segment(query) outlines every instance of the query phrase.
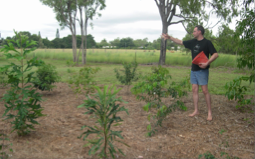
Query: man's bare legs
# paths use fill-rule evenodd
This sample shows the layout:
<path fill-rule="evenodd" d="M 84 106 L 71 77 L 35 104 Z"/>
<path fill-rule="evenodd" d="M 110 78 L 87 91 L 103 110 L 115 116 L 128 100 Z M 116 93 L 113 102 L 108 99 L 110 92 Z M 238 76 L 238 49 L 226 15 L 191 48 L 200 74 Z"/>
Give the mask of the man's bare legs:
<path fill-rule="evenodd" d="M 196 115 L 199 114 L 198 107 L 198 100 L 199 98 L 198 93 L 199 85 L 196 84 L 192 84 L 193 99 L 194 107 L 195 108 L 193 113 L 188 115 L 191 116 L 191 117 Z"/>
<path fill-rule="evenodd" d="M 207 120 L 211 121 L 212 119 L 211 104 L 211 98 L 208 90 L 208 86 L 206 85 L 202 85 L 201 88 L 202 86 L 203 95 L 204 93 L 205 97 L 208 109 L 208 116 Z"/>
<path fill-rule="evenodd" d="M 198 107 L 198 101 L 199 97 L 198 95 L 199 85 L 195 84 L 192 84 L 193 99 L 194 107 L 194 112 L 191 114 L 188 115 L 192 117 L 194 116 L 198 114 L 199 114 Z M 211 100 L 210 95 L 208 90 L 208 86 L 206 85 L 202 85 L 201 88 L 202 86 L 202 90 L 205 96 L 206 101 L 208 109 L 208 116 L 207 120 L 211 121 L 212 119 L 211 104 Z"/>

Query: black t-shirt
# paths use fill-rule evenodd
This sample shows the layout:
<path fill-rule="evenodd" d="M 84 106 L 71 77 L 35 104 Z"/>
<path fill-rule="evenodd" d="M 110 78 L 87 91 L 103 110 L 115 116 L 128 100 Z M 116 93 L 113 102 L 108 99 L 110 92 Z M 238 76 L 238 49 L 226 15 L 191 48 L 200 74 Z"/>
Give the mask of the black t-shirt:
<path fill-rule="evenodd" d="M 209 54 L 211 54 L 211 55 L 217 52 L 213 45 L 211 41 L 206 39 L 205 37 L 204 39 L 203 39 L 199 41 L 196 39 L 189 40 L 187 41 L 183 41 L 183 46 L 184 44 L 185 48 L 187 48 L 191 50 L 192 57 L 192 61 L 202 50 L 204 52 L 208 59 L 209 59 Z M 199 67 L 199 66 L 192 63 L 192 67 L 191 70 L 193 71 L 197 71 L 203 69 Z M 205 69 L 207 69 L 211 66 L 207 66 L 207 68 Z"/>

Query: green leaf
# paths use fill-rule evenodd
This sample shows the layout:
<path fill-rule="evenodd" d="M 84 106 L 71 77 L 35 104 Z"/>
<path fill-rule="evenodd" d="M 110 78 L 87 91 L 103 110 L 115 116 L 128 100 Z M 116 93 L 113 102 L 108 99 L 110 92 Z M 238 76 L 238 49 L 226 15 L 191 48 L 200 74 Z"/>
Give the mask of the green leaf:
<path fill-rule="evenodd" d="M 148 103 L 143 107 L 144 111 L 148 112 L 149 110 L 150 105 L 152 104 Z"/>
<path fill-rule="evenodd" d="M 147 130 L 150 131 L 151 131 L 151 127 L 150 123 L 147 127 Z"/>
<path fill-rule="evenodd" d="M 150 120 L 151 114 L 149 114 L 147 118 L 148 120 L 149 122 Z"/>
<path fill-rule="evenodd" d="M 77 108 L 82 108 L 86 105 L 84 104 L 80 104 L 82 105 L 77 106 Z"/>
<path fill-rule="evenodd" d="M 84 145 L 82 146 L 84 147 L 88 147 L 92 144 L 88 143 Z"/>

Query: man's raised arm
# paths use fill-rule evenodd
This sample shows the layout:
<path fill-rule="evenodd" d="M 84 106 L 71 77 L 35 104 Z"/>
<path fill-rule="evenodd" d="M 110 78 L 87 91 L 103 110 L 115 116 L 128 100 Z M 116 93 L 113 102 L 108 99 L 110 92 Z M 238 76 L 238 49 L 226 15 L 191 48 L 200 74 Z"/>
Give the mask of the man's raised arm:
<path fill-rule="evenodd" d="M 183 44 L 182 40 L 177 39 L 172 37 L 167 34 L 165 34 L 163 33 L 161 37 L 165 39 L 165 40 L 168 39 L 169 39 L 175 43 L 180 45 L 184 45 Z"/>

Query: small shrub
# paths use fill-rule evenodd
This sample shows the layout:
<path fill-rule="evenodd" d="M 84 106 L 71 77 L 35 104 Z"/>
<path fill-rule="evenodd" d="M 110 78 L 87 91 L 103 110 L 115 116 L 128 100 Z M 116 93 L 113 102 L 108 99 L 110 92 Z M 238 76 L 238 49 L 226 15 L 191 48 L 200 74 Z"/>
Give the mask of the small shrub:
<path fill-rule="evenodd" d="M 157 126 L 161 126 L 163 121 L 169 113 L 173 112 L 178 107 L 182 109 L 182 110 L 186 110 L 187 109 L 184 104 L 184 103 L 179 100 L 177 100 L 188 93 L 185 89 L 185 88 L 188 82 L 185 80 L 180 84 L 173 83 L 167 88 L 168 79 L 170 79 L 169 71 L 165 68 L 164 68 L 160 66 L 158 67 L 152 67 L 152 73 L 146 76 L 144 76 L 142 82 L 137 83 L 132 89 L 132 93 L 136 95 L 137 99 L 144 101 L 148 103 L 142 108 L 147 112 L 151 112 L 148 116 L 148 120 L 152 123 L 147 126 L 147 130 L 148 130 L 147 136 L 152 136 L 157 130 Z M 170 96 L 175 99 L 174 100 L 171 104 L 167 106 L 163 101 L 162 103 L 162 97 L 168 97 Z M 156 114 L 149 110 L 156 109 L 157 113 Z M 156 120 L 156 122 L 153 121 Z"/>
<path fill-rule="evenodd" d="M 132 63 L 123 63 L 124 70 L 119 70 L 125 74 L 121 75 L 118 70 L 119 69 L 116 69 L 114 70 L 116 74 L 116 78 L 123 84 L 128 86 L 129 87 L 132 83 L 133 81 L 137 81 L 138 79 L 138 77 L 136 73 L 137 68 L 138 64 L 136 62 Z"/>
<path fill-rule="evenodd" d="M 73 73 L 75 71 L 73 70 L 68 68 L 67 71 L 67 73 Z"/>
<path fill-rule="evenodd" d="M 226 91 L 225 97 L 226 95 L 228 98 L 228 100 L 237 100 L 238 104 L 237 103 L 236 108 L 241 110 L 244 111 L 248 108 L 248 110 L 249 110 L 253 109 L 248 107 L 248 106 L 253 104 L 252 102 L 252 98 L 248 99 L 245 99 L 244 97 L 246 90 L 247 92 L 247 87 L 241 85 L 242 81 L 250 81 L 250 83 L 254 80 L 249 77 L 241 77 L 234 79 L 233 82 L 226 83 L 225 87 Z"/>
<path fill-rule="evenodd" d="M 205 152 L 207 153 L 201 154 L 197 157 L 200 159 L 204 157 L 206 159 L 216 159 L 214 155 L 212 155 L 209 151 Z M 239 157 L 233 156 L 229 156 L 229 154 L 223 151 L 223 153 L 221 150 L 220 155 L 221 157 L 225 156 L 226 159 L 239 159 Z M 219 146 L 220 150 L 222 146 L 225 146 L 223 147 L 228 148 L 229 146 L 227 138 L 228 139 L 228 135 L 226 139 L 225 137 L 222 141 L 220 145 L 219 143 Z M 221 135 L 226 132 L 224 129 L 221 129 L 219 132 L 220 136 Z"/>
<path fill-rule="evenodd" d="M 33 81 L 34 86 L 40 90 L 44 91 L 45 90 L 51 91 L 55 86 L 53 84 L 60 81 L 60 77 L 57 72 L 56 69 L 56 67 L 50 64 L 45 64 L 41 66 L 40 66 L 36 72 L 36 76 Z"/>
<path fill-rule="evenodd" d="M 92 86 L 96 85 L 96 80 L 95 82 L 94 77 L 93 75 L 97 73 L 100 69 L 101 68 L 97 68 L 86 67 L 82 68 L 81 68 L 78 74 L 71 77 L 70 78 L 68 81 L 69 85 L 73 90 L 76 93 L 82 93 L 84 90 L 86 94 L 93 93 L 95 90 L 96 89 Z"/>
<path fill-rule="evenodd" d="M 213 156 L 215 155 L 212 155 L 209 151 L 205 152 L 207 153 L 201 154 L 197 157 L 200 159 L 204 156 L 205 159 L 217 159 Z"/>
<path fill-rule="evenodd" d="M 4 142 L 2 143 L 4 144 L 0 144 L 0 159 L 8 159 L 9 158 L 9 154 L 8 156 L 7 152 L 4 151 L 4 147 L 12 146 L 12 142 L 11 144 L 5 144 L 4 140 L 5 141 L 10 141 L 7 135 L 3 133 L 0 133 L 0 141 Z M 10 147 L 9 150 L 10 152 L 14 152 L 13 151 Z"/>
<path fill-rule="evenodd" d="M 123 139 L 121 132 L 123 131 L 116 131 L 112 130 L 112 126 L 116 126 L 120 125 L 123 120 L 117 115 L 118 112 L 125 111 L 128 115 L 128 110 L 116 103 L 125 102 L 120 98 L 115 98 L 116 94 L 121 90 L 113 86 L 109 90 L 107 85 L 105 86 L 102 92 L 99 87 L 95 87 L 98 92 L 94 95 L 95 99 L 93 99 L 88 96 L 82 105 L 78 106 L 78 108 L 86 108 L 87 110 L 86 114 L 92 114 L 91 117 L 97 118 L 95 126 L 91 127 L 92 126 L 83 125 L 82 129 L 86 128 L 88 129 L 77 138 L 81 138 L 84 134 L 83 140 L 89 142 L 83 146 L 88 147 L 92 145 L 89 151 L 89 155 L 93 155 L 98 152 L 98 156 L 104 158 L 108 158 L 108 154 L 110 154 L 112 158 L 115 158 L 114 154 L 118 152 L 124 155 L 122 151 L 114 146 L 114 142 L 118 142 L 128 146 L 128 145 L 118 139 Z M 94 134 L 97 136 L 93 139 L 87 139 L 88 136 Z"/>
<path fill-rule="evenodd" d="M 66 61 L 66 65 L 69 67 L 73 67 L 76 66 L 77 63 L 72 61 L 73 60 L 68 60 L 70 61 Z"/>

